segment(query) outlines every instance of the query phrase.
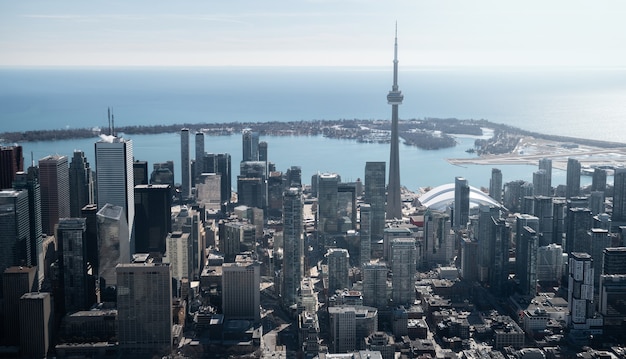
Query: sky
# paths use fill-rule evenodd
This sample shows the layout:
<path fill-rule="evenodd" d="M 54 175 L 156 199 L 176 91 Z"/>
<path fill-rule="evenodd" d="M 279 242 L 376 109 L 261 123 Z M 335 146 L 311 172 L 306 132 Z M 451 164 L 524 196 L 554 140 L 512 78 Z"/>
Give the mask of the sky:
<path fill-rule="evenodd" d="M 0 66 L 355 66 L 388 66 L 393 57 L 394 26 L 398 23 L 399 62 L 404 66 L 626 66 L 626 1 L 620 0 L 388 0 L 217 0 L 157 1 L 153 0 L 31 1 L 0 0 Z"/>

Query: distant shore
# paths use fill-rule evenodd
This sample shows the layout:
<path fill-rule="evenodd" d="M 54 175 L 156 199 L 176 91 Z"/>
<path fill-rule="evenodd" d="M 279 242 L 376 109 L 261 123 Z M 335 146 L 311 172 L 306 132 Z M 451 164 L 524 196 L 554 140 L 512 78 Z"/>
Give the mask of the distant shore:
<path fill-rule="evenodd" d="M 541 140 L 557 142 L 565 144 L 588 146 L 606 149 L 626 147 L 626 144 L 613 142 L 542 134 L 484 120 L 468 120 L 427 118 L 422 120 L 401 120 L 399 124 L 400 136 L 405 144 L 423 149 L 432 150 L 457 146 L 453 136 L 464 135 L 483 136 L 483 128 L 493 129 L 494 135 L 490 138 L 480 138 L 476 140 L 475 147 L 467 150 L 477 153 L 481 157 L 487 155 L 512 154 L 522 139 L 530 137 Z M 243 129 L 249 128 L 263 136 L 321 136 L 338 139 L 350 139 L 362 142 L 389 143 L 390 122 L 386 120 L 374 120 L 345 119 L 333 121 L 325 120 L 276 122 L 187 123 L 164 125 L 115 127 L 114 132 L 129 135 L 139 135 L 169 133 L 177 133 L 184 127 L 196 132 L 203 132 L 208 136 L 227 136 L 240 134 Z M 107 126 L 99 128 L 63 129 L 0 133 L 0 142 L 5 144 L 14 143 L 63 140 L 96 137 L 101 134 L 106 134 L 110 131 Z"/>

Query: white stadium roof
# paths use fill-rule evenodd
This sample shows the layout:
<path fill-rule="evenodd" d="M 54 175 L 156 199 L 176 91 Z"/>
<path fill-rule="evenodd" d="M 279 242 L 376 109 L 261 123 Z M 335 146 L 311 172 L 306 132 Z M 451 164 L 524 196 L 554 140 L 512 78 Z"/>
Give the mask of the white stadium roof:
<path fill-rule="evenodd" d="M 433 210 L 441 211 L 445 211 L 448 206 L 454 203 L 455 197 L 455 183 L 449 183 L 434 188 L 422 195 L 419 199 L 421 204 Z M 500 204 L 488 195 L 481 191 L 477 188 L 470 186 L 470 208 L 476 208 L 482 205 L 502 207 Z"/>

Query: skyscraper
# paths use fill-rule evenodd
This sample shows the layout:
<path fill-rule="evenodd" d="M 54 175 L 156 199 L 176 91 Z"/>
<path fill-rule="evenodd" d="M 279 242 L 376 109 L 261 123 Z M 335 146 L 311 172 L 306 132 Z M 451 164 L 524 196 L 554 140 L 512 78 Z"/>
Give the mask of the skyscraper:
<path fill-rule="evenodd" d="M 97 190 L 97 198 L 98 210 L 100 210 L 107 204 L 121 207 L 123 211 L 124 222 L 127 224 L 128 231 L 124 240 L 129 243 L 128 245 L 120 243 L 120 246 L 130 248 L 130 242 L 134 227 L 134 183 L 133 160 L 133 142 L 122 138 L 111 136 L 101 136 L 101 140 L 95 143 Z M 130 261 L 129 257 L 126 261 Z"/>
<path fill-rule="evenodd" d="M 370 262 L 362 264 L 363 284 L 363 304 L 381 309 L 387 306 L 387 277 L 388 267 L 382 262 Z"/>
<path fill-rule="evenodd" d="M 385 207 L 386 191 L 385 184 L 386 166 L 385 162 L 366 162 L 365 168 L 364 187 L 365 202 L 369 203 L 371 207 L 372 222 L 371 233 L 372 237 L 376 240 L 382 238 L 385 225 Z"/>
<path fill-rule="evenodd" d="M 371 243 L 372 237 L 371 233 L 372 221 L 372 214 L 371 205 L 364 203 L 360 205 L 359 238 L 360 236 L 360 254 L 359 263 L 362 265 L 369 262 L 371 258 Z"/>
<path fill-rule="evenodd" d="M 118 335 L 120 353 L 133 358 L 142 355 L 150 356 L 155 355 L 161 356 L 169 354 L 172 349 L 172 290 L 170 266 L 166 264 L 143 263 L 139 264 L 121 264 L 116 267 L 117 283 Z"/>
<path fill-rule="evenodd" d="M 469 220 L 470 194 L 470 190 L 468 182 L 465 178 L 461 177 L 455 177 L 455 191 L 454 204 L 453 221 L 453 225 L 455 229 L 459 229 L 465 227 Z"/>
<path fill-rule="evenodd" d="M 265 141 L 260 141 L 258 145 L 258 153 L 259 161 L 262 161 L 267 162 L 268 160 L 268 143 Z"/>
<path fill-rule="evenodd" d="M 595 168 L 593 173 L 592 180 L 591 191 L 606 191 L 607 177 L 607 171 L 601 168 Z"/>
<path fill-rule="evenodd" d="M 304 252 L 303 229 L 303 199 L 300 187 L 291 187 L 284 192 L 283 197 L 283 241 L 284 245 L 283 254 L 283 273 L 282 300 L 285 308 L 297 303 L 297 294 L 303 276 L 304 268 Z"/>
<path fill-rule="evenodd" d="M 338 188 L 340 180 L 338 175 L 333 173 L 324 173 L 319 175 L 318 184 L 318 230 L 323 233 L 336 233 L 338 229 L 338 220 L 337 216 L 338 212 Z"/>
<path fill-rule="evenodd" d="M 165 239 L 172 230 L 171 219 L 171 208 L 172 202 L 170 185 L 162 184 L 160 185 L 139 185 L 135 187 L 134 199 L 135 215 L 135 253 L 160 253 L 161 255 L 165 253 Z"/>
<path fill-rule="evenodd" d="M 148 170 L 148 161 L 143 161 L 135 160 L 133 163 L 133 170 L 134 184 L 135 186 L 139 185 L 148 184 L 149 179 Z"/>
<path fill-rule="evenodd" d="M 92 276 L 88 274 L 87 241 L 86 234 L 86 218 L 62 218 L 58 225 L 56 234 L 61 256 L 61 276 L 63 285 L 64 301 L 64 308 L 67 313 L 88 309 L 96 302 L 95 293 L 95 281 Z"/>
<path fill-rule="evenodd" d="M 68 161 L 66 156 L 54 155 L 43 157 L 39 162 L 39 177 L 41 192 L 42 229 L 46 234 L 50 235 L 54 234 L 54 229 L 60 218 L 70 217 L 70 197 Z"/>
<path fill-rule="evenodd" d="M 349 278 L 349 253 L 346 249 L 338 248 L 330 248 L 326 254 L 328 265 L 328 290 L 329 296 L 334 294 L 336 290 L 342 290 L 350 287 Z"/>
<path fill-rule="evenodd" d="M 566 198 L 576 197 L 580 195 L 580 183 L 581 169 L 581 165 L 579 161 L 573 158 L 568 158 L 567 166 L 566 189 Z"/>
<path fill-rule="evenodd" d="M 0 269 L 2 273 L 7 267 L 14 266 L 36 264 L 29 261 L 32 257 L 30 244 L 31 242 L 29 222 L 29 210 L 28 191 L 22 191 L 10 190 L 0 190 L 0 229 Z"/>
<path fill-rule="evenodd" d="M 11 266 L 5 269 L 2 274 L 3 309 L 4 313 L 3 324 L 5 344 L 16 345 L 20 342 L 19 309 L 19 302 L 21 297 L 26 293 L 36 290 L 36 267 Z"/>
<path fill-rule="evenodd" d="M 552 193 L 552 160 L 548 158 L 542 158 L 544 159 L 540 159 L 538 165 L 538 169 L 541 170 L 545 171 L 546 178 L 545 179 L 545 183 L 549 189 L 550 193 L 549 195 L 553 194 Z"/>
<path fill-rule="evenodd" d="M 415 299 L 415 288 L 416 256 L 417 253 L 415 243 L 415 239 L 409 238 L 396 238 L 391 240 L 391 250 L 390 257 L 391 269 L 393 274 L 392 279 L 392 297 L 394 305 L 412 304 Z"/>
<path fill-rule="evenodd" d="M 621 223 L 626 222 L 626 168 L 617 168 L 614 173 L 614 187 L 613 204 L 612 221 Z"/>
<path fill-rule="evenodd" d="M 205 147 L 205 143 L 204 132 L 198 131 L 195 135 L 195 169 L 194 178 L 197 179 L 204 171 L 205 173 L 204 163 Z"/>
<path fill-rule="evenodd" d="M 86 204 L 95 203 L 94 198 L 94 183 L 92 171 L 83 151 L 75 150 L 69 166 L 69 173 L 70 217 L 80 217 L 81 210 Z"/>
<path fill-rule="evenodd" d="M 38 172 L 37 167 L 29 167 L 28 172 L 17 172 L 13 185 L 15 190 L 28 191 L 30 236 L 30 264 L 38 266 L 38 286 L 42 284 L 44 277 L 43 236 L 41 216 L 41 192 L 38 177 Z"/>
<path fill-rule="evenodd" d="M 18 145 L 14 146 L 0 146 L 0 189 L 6 189 L 11 188 L 16 173 L 24 170 L 23 163 L 23 158 L 22 147 Z"/>
<path fill-rule="evenodd" d="M 398 106 L 403 102 L 403 96 L 398 87 L 398 65 L 397 52 L 398 48 L 397 43 L 397 26 L 394 47 L 394 58 L 393 62 L 394 66 L 393 83 L 392 89 L 387 96 L 388 104 L 392 105 L 391 140 L 388 189 L 387 200 L 387 209 L 386 213 L 388 219 L 398 218 L 402 218 L 402 206 L 400 182 L 399 144 L 398 121 Z"/>
<path fill-rule="evenodd" d="M 126 220 L 123 207 L 117 206 L 111 204 L 107 204 L 97 212 L 98 234 L 98 279 L 101 290 L 107 286 L 114 285 L 116 280 L 115 268 L 117 264 L 130 262 L 130 251 L 129 242 L 127 241 L 129 229 Z"/>
<path fill-rule="evenodd" d="M 182 176 L 181 193 L 183 200 L 189 197 L 191 193 L 191 173 L 190 162 L 189 145 L 190 147 L 189 138 L 189 128 L 183 128 L 180 133 L 181 139 L 181 170 Z"/>
<path fill-rule="evenodd" d="M 250 129 L 244 129 L 242 133 L 242 161 L 258 161 L 259 159 L 258 148 L 259 150 L 259 136 L 258 132 L 255 132 Z"/>
<path fill-rule="evenodd" d="M 50 330 L 53 326 L 51 322 L 53 320 L 52 313 L 53 313 L 50 293 L 43 292 L 39 293 L 35 292 L 26 293 L 20 298 L 19 305 L 20 350 L 21 354 L 25 357 L 36 358 L 41 358 L 46 357 L 52 338 Z"/>
<path fill-rule="evenodd" d="M 238 255 L 234 263 L 223 263 L 222 290 L 222 304 L 224 316 L 228 319 L 243 319 L 252 320 L 256 322 L 260 321 L 260 267 L 259 262 L 253 261 L 250 256 Z"/>
<path fill-rule="evenodd" d="M 496 168 L 492 168 L 492 173 L 490 181 L 489 192 L 490 197 L 491 197 L 498 202 L 502 202 L 502 173 L 500 169 Z"/>

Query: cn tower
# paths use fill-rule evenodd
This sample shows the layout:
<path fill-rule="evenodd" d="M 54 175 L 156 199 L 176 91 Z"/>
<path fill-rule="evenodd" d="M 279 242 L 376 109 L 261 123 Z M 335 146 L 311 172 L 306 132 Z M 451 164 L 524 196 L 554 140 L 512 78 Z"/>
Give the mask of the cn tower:
<path fill-rule="evenodd" d="M 387 193 L 386 219 L 402 219 L 402 208 L 400 184 L 399 146 L 398 121 L 398 106 L 403 102 L 403 96 L 401 92 L 398 88 L 398 59 L 397 55 L 398 51 L 397 38 L 397 25 L 396 23 L 393 68 L 393 83 L 392 90 L 388 93 L 387 98 L 388 104 L 392 105 L 391 140 L 389 171 L 389 179 Z"/>

